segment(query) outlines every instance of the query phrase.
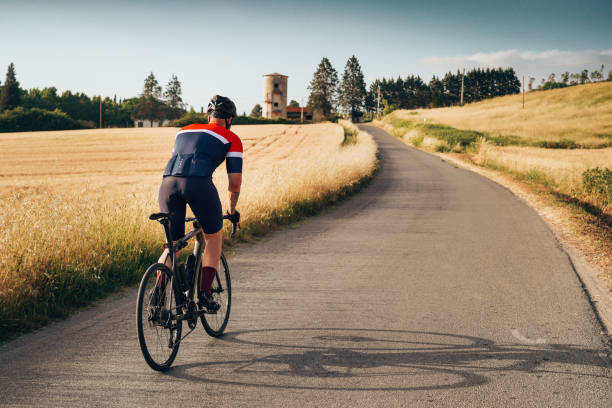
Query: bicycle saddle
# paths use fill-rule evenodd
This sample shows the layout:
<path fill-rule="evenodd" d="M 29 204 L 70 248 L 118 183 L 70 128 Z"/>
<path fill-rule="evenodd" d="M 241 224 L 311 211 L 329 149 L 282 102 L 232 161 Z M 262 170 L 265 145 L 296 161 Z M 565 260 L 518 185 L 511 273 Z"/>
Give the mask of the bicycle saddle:
<path fill-rule="evenodd" d="M 154 213 L 149 216 L 150 221 L 151 220 L 168 219 L 170 215 L 171 214 L 159 212 L 161 213 Z"/>

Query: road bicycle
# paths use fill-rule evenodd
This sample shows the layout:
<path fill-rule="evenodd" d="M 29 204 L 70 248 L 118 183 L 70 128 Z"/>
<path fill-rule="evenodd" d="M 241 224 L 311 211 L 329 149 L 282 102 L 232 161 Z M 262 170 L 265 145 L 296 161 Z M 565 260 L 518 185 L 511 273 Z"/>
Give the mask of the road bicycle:
<path fill-rule="evenodd" d="M 200 292 L 201 261 L 204 244 L 203 230 L 195 218 L 187 218 L 184 222 L 193 222 L 193 229 L 180 239 L 173 241 L 170 234 L 171 229 L 169 213 L 155 213 L 150 215 L 149 219 L 158 221 L 162 224 L 166 238 L 165 248 L 169 249 L 171 268 L 161 263 L 154 263 L 145 271 L 140 284 L 137 301 L 137 323 L 139 343 L 144 359 L 153 370 L 164 371 L 170 367 L 176 357 L 180 344 L 196 328 L 198 317 L 208 335 L 215 337 L 221 336 L 227 326 L 231 307 L 231 288 L 230 273 L 226 257 L 222 254 L 212 286 L 212 297 L 219 306 L 219 310 L 209 310 L 199 305 L 197 297 Z M 193 253 L 188 256 L 186 263 L 177 261 L 177 252 L 188 245 L 188 241 L 195 236 Z M 183 336 L 183 321 L 190 330 Z M 235 236 L 237 224 L 233 223 L 232 236 Z"/>

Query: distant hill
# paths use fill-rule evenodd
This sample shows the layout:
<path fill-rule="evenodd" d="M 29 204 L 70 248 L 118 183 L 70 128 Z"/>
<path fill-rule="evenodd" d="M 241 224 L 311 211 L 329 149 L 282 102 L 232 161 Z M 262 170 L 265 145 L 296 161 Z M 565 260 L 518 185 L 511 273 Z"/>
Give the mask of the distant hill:
<path fill-rule="evenodd" d="M 458 129 L 478 131 L 493 139 L 498 138 L 511 141 L 510 144 L 549 145 L 553 147 L 558 143 L 562 146 L 594 148 L 612 146 L 612 82 L 600 82 L 543 91 L 533 91 L 525 93 L 525 108 L 522 107 L 523 95 L 509 95 L 469 104 L 462 107 L 452 107 L 431 109 L 399 110 L 388 116 L 387 120 L 404 120 L 422 124 L 442 124 Z"/>

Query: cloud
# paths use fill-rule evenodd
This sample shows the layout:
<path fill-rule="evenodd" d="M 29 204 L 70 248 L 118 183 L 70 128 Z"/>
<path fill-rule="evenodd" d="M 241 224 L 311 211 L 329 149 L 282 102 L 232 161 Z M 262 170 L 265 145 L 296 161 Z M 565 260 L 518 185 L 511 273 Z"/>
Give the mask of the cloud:
<path fill-rule="evenodd" d="M 576 72 L 586 68 L 590 70 L 599 69 L 603 63 L 607 69 L 612 69 L 612 48 L 601 50 L 567 51 L 549 50 L 541 52 L 527 51 L 522 51 L 514 49 L 488 53 L 478 53 L 466 56 L 442 57 L 426 57 L 421 61 L 432 70 L 438 73 L 453 71 L 465 67 L 465 69 L 491 67 L 513 67 L 518 73 L 533 76 L 545 76 L 552 72 L 559 73 L 566 71 Z"/>

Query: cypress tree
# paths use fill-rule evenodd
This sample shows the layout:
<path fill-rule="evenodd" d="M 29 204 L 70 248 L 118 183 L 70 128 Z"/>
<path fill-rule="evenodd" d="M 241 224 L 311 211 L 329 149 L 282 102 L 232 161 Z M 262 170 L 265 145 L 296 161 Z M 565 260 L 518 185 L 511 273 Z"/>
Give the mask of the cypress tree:
<path fill-rule="evenodd" d="M 359 63 L 356 57 L 353 55 L 347 62 L 343 76 L 340 92 L 339 102 L 346 112 L 350 112 L 351 116 L 354 121 L 361 115 L 366 93 L 366 88 L 363 74 Z"/>
<path fill-rule="evenodd" d="M 2 87 L 2 91 L 0 95 L 0 112 L 18 107 L 20 102 L 20 92 L 19 83 L 16 78 L 15 68 L 13 63 L 9 64 L 7 72 L 5 81 Z"/>
<path fill-rule="evenodd" d="M 308 101 L 308 107 L 321 116 L 325 118 L 329 118 L 335 106 L 336 100 L 338 81 L 337 71 L 333 67 L 327 58 L 323 57 L 314 74 L 313 78 L 308 87 L 311 92 Z"/>
<path fill-rule="evenodd" d="M 429 86 L 431 94 L 431 107 L 440 107 L 445 105 L 444 96 L 444 91 L 442 82 L 434 75 L 429 83 Z"/>

